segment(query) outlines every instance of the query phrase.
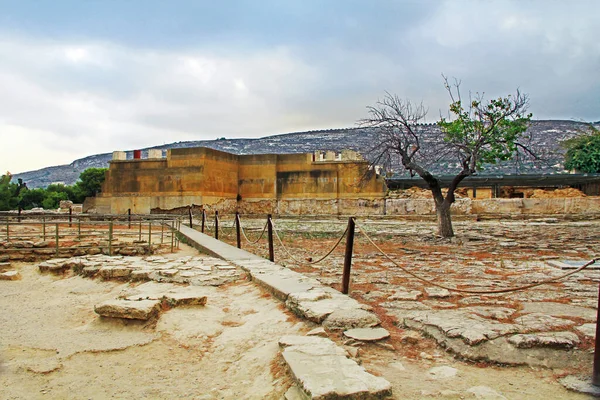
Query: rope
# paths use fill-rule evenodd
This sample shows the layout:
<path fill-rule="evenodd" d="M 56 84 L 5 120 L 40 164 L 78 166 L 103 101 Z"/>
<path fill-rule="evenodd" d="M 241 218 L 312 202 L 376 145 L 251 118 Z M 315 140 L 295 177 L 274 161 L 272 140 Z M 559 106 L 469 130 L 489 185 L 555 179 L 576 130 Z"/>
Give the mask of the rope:
<path fill-rule="evenodd" d="M 514 292 L 529 289 L 538 286 L 555 282 L 562 279 L 579 272 L 596 263 L 600 258 L 595 258 L 578 268 L 555 278 L 550 278 L 539 282 L 521 286 L 495 290 L 476 290 L 452 288 L 432 281 L 424 278 L 408 270 L 400 265 L 382 250 L 361 227 L 360 231 L 371 244 L 387 259 L 404 272 L 420 281 L 429 285 L 455 292 L 473 294 L 493 294 Z"/>
<path fill-rule="evenodd" d="M 297 262 L 301 264 L 306 264 L 311 265 L 316 264 L 322 261 L 332 254 L 334 250 L 338 247 L 340 243 L 345 236 L 348 230 L 348 225 L 345 230 L 340 237 L 337 242 L 329 252 L 322 257 L 315 261 L 310 262 L 308 261 L 302 261 L 295 258 L 288 249 L 283 243 L 271 219 L 272 224 L 274 233 L 280 244 L 285 251 L 290 257 L 292 259 Z"/>
<path fill-rule="evenodd" d="M 225 229 L 233 229 L 233 227 L 231 228 L 228 227 L 226 228 L 220 223 L 221 221 L 218 215 L 216 217 L 216 221 L 218 224 L 219 230 L 224 237 L 228 237 L 231 235 L 232 231 L 226 232 Z M 235 226 L 235 220 L 234 222 L 234 228 Z"/>
<path fill-rule="evenodd" d="M 268 223 L 269 222 L 266 222 L 260 235 L 256 241 L 251 241 L 247 236 L 243 227 L 241 223 L 241 218 L 240 220 L 240 229 L 243 236 L 247 242 L 251 244 L 255 244 L 258 243 L 263 236 L 266 231 L 266 230 Z"/>

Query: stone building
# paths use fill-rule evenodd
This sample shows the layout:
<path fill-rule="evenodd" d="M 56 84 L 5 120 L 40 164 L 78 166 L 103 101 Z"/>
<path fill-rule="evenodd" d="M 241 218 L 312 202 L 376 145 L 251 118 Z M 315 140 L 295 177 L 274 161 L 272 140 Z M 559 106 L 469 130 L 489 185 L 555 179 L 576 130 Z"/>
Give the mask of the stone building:
<path fill-rule="evenodd" d="M 345 152 L 338 154 L 323 153 L 238 155 L 203 147 L 169 149 L 164 159 L 161 154 L 153 154 L 147 158 L 142 158 L 139 152 L 134 159 L 126 160 L 121 152 L 115 152 L 109 166 L 101 193 L 95 200 L 94 206 L 97 212 L 120 214 L 130 211 L 134 213 L 150 213 L 152 209 L 168 210 L 191 205 L 200 205 L 228 212 L 285 214 L 364 215 L 382 207 L 387 188 L 383 179 L 374 175 L 368 179 L 361 180 L 370 165 L 354 152 Z"/>

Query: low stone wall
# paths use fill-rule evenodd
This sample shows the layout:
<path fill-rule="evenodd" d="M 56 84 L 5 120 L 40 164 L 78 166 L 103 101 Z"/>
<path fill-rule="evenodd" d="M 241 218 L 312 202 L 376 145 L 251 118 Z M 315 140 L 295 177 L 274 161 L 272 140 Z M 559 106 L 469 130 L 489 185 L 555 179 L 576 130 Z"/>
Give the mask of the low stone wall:
<path fill-rule="evenodd" d="M 173 207 L 152 207 L 153 212 L 187 215 L 189 205 L 193 204 L 193 213 L 198 214 L 202 207 L 208 212 L 216 210 L 224 214 L 236 213 L 262 215 L 266 214 L 281 215 L 313 215 L 400 216 L 435 216 L 435 207 L 432 199 L 414 198 L 374 198 L 340 199 L 248 199 L 241 200 L 231 199 L 201 203 L 202 198 L 179 198 L 178 204 L 171 198 L 169 202 L 161 201 L 157 198 L 144 197 L 120 198 L 100 198 L 96 199 L 96 212 L 108 208 L 113 213 L 127 213 L 127 207 L 132 206 L 133 213 L 143 213 L 147 204 L 173 203 L 178 205 Z M 496 216 L 531 215 L 587 215 L 600 214 L 600 197 L 580 197 L 578 198 L 528 198 L 506 199 L 502 198 L 480 199 L 460 198 L 452 205 L 452 214 L 457 215 L 492 215 Z M 126 200 L 132 202 L 126 204 Z M 140 208 L 141 203 L 145 206 Z"/>

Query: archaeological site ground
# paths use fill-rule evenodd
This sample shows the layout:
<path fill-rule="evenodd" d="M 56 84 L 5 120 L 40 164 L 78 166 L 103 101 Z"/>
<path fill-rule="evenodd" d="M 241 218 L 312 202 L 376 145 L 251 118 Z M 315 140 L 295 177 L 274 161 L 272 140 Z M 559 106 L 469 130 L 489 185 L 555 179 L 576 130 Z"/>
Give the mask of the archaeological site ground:
<path fill-rule="evenodd" d="M 194 215 L 194 229 L 190 229 L 188 217 L 149 221 L 81 222 L 77 219 L 44 221 L 34 215 L 18 223 L 15 215 L 3 231 L 0 291 L 0 383 L 5 399 L 117 398 L 276 399 L 316 398 L 481 399 L 582 399 L 590 397 L 580 391 L 592 374 L 595 328 L 600 272 L 594 263 L 581 270 L 581 266 L 597 257 L 600 223 L 597 219 L 569 216 L 477 220 L 471 216 L 456 217 L 456 238 L 442 239 L 435 237 L 435 222 L 429 218 L 357 217 L 348 295 L 341 294 L 347 235 L 348 217 L 274 217 L 270 231 L 264 217 L 239 216 L 240 246 L 233 214 L 206 215 L 203 230 L 200 215 Z M 269 261 L 269 231 L 273 239 L 273 262 Z"/>

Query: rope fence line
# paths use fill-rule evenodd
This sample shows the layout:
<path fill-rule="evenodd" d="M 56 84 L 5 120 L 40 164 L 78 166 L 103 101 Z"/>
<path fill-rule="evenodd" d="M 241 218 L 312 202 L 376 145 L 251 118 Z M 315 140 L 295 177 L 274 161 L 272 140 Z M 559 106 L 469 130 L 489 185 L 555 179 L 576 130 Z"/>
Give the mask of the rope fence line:
<path fill-rule="evenodd" d="M 451 291 L 460 293 L 475 294 L 493 294 L 506 293 L 520 291 L 555 282 L 577 273 L 596 263 L 600 258 L 595 258 L 578 268 L 574 270 L 557 277 L 546 279 L 535 283 L 509 288 L 493 290 L 475 290 L 454 288 L 437 283 L 423 277 L 407 269 L 399 264 L 378 246 L 361 226 L 359 226 L 359 230 L 368 241 L 388 260 L 405 273 L 426 284 Z"/>
<path fill-rule="evenodd" d="M 328 252 L 322 257 L 315 261 L 304 261 L 296 259 L 286 246 L 284 245 L 274 224 L 272 222 L 273 226 L 273 230 L 278 241 L 284 250 L 289 256 L 293 260 L 301 264 L 313 265 L 318 263 L 324 260 L 332 254 L 334 250 L 338 247 L 341 242 L 346 235 L 348 230 L 348 226 L 344 231 L 332 249 Z"/>
<path fill-rule="evenodd" d="M 246 234 L 245 230 L 242 225 L 241 222 L 241 218 L 238 217 L 240 224 L 241 232 L 246 241 L 251 244 L 256 244 L 261 240 L 265 233 L 268 225 L 268 221 L 265 223 L 261 233 L 258 238 L 254 241 L 250 240 Z"/>

